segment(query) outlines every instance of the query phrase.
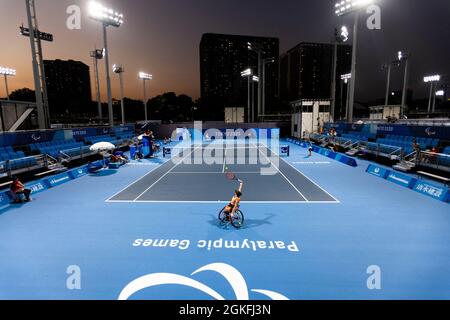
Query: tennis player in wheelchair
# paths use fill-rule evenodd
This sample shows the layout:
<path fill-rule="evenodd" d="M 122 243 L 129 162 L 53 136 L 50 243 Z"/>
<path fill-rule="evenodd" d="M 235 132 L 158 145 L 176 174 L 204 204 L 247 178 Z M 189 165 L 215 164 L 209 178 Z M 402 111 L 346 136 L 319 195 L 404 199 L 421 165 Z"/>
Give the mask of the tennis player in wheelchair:
<path fill-rule="evenodd" d="M 239 189 L 235 190 L 234 195 L 232 199 L 229 204 L 225 207 L 224 212 L 225 214 L 229 215 L 227 219 L 231 219 L 234 218 L 235 211 L 239 209 L 239 207 L 242 195 L 243 186 L 244 182 L 242 180 L 238 180 L 240 184 Z"/>

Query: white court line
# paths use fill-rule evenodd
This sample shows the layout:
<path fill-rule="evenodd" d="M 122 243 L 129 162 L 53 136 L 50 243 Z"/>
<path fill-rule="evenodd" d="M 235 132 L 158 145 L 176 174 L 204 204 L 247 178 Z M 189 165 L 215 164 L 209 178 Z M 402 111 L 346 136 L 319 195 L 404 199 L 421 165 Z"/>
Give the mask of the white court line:
<path fill-rule="evenodd" d="M 221 204 L 225 204 L 230 202 L 228 201 L 221 201 L 223 200 L 215 201 L 168 201 L 160 200 L 162 201 L 144 200 L 139 200 L 135 201 L 131 200 L 109 200 L 108 203 L 123 203 L 146 204 L 153 204 L 151 203 L 160 204 Z M 309 204 L 307 205 L 316 204 L 339 204 L 334 201 L 304 201 L 241 201 L 242 204 Z"/>
<path fill-rule="evenodd" d="M 335 203 L 340 203 L 340 202 L 337 198 L 332 195 L 327 191 L 311 179 L 295 167 L 287 161 L 280 157 L 280 159 L 291 167 L 299 173 L 316 186 L 332 198 L 337 202 Z M 265 146 L 266 148 L 270 150 L 271 149 L 267 146 Z"/>
<path fill-rule="evenodd" d="M 223 163 L 224 161 L 223 166 L 222 173 L 225 173 L 226 163 L 226 157 L 227 149 L 225 149 L 224 155 L 224 159 Z"/>
<path fill-rule="evenodd" d="M 202 147 L 198 147 L 194 149 L 191 152 L 183 158 L 174 166 L 163 175 L 155 182 L 148 188 L 137 197 L 134 200 L 134 202 L 150 190 L 165 177 L 172 171 L 177 167 L 187 158 L 192 154 L 198 149 Z"/>
<path fill-rule="evenodd" d="M 278 167 L 277 169 L 278 171 L 298 193 L 304 198 L 306 202 L 310 202 L 309 201 L 298 189 L 279 169 Z M 261 154 L 274 166 L 276 167 L 270 159 L 259 149 L 258 149 Z"/>
<path fill-rule="evenodd" d="M 223 175 L 223 172 L 198 172 L 193 171 L 191 172 L 187 172 L 175 171 L 177 172 L 172 172 L 169 174 L 173 175 L 178 174 L 218 174 Z M 233 173 L 246 174 L 260 174 L 260 172 L 258 171 L 249 172 L 245 172 L 233 171 Z"/>

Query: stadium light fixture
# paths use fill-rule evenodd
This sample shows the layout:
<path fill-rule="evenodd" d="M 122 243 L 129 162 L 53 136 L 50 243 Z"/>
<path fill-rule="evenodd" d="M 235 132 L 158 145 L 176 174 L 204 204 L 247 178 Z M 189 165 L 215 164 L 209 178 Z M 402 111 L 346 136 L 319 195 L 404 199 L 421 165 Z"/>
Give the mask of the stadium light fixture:
<path fill-rule="evenodd" d="M 139 79 L 144 80 L 153 80 L 153 76 L 150 74 L 148 74 L 144 72 L 139 72 Z"/>
<path fill-rule="evenodd" d="M 145 121 L 148 121 L 147 101 L 146 85 L 146 81 L 153 80 L 153 76 L 150 74 L 143 72 L 139 72 L 138 76 L 139 78 L 139 79 L 143 80 L 144 103 Z"/>
<path fill-rule="evenodd" d="M 89 4 L 89 17 L 94 20 L 102 23 L 103 29 L 104 47 L 103 51 L 103 55 L 105 59 L 106 72 L 107 82 L 108 104 L 109 120 L 111 128 L 114 124 L 114 120 L 112 102 L 111 82 L 110 77 L 109 54 L 108 46 L 107 41 L 107 27 L 110 26 L 118 28 L 123 24 L 123 14 L 119 13 L 112 9 L 106 7 L 99 3 L 95 1 L 91 1 Z"/>
<path fill-rule="evenodd" d="M 343 26 L 340 28 L 339 37 L 340 42 L 347 42 L 349 38 L 349 33 L 350 35 L 348 28 L 345 26 Z"/>
<path fill-rule="evenodd" d="M 93 1 L 89 3 L 89 16 L 94 20 L 96 20 L 109 26 L 120 27 L 123 23 L 123 14 L 117 12 L 112 9 L 105 7 L 101 4 L 97 2 Z"/>
<path fill-rule="evenodd" d="M 434 75 L 432 76 L 428 76 L 424 77 L 424 81 L 425 83 L 434 82 L 439 82 L 441 77 L 440 75 Z"/>
<path fill-rule="evenodd" d="M 341 16 L 346 15 L 366 7 L 374 2 L 374 0 L 342 0 L 344 1 L 340 1 L 335 4 L 335 13 L 337 16 Z"/>
<path fill-rule="evenodd" d="M 1 67 L 0 68 L 0 75 L 3 75 L 5 80 L 6 96 L 7 100 L 9 100 L 9 96 L 8 79 L 7 81 L 8 76 L 16 76 L 16 70 L 11 68 Z"/>
<path fill-rule="evenodd" d="M 428 113 L 434 113 L 435 108 L 436 94 L 433 95 L 433 91 L 437 84 L 441 79 L 441 76 L 439 75 L 433 75 L 429 76 L 425 76 L 424 78 L 424 82 L 426 83 L 430 83 L 430 91 L 428 107 Z"/>
<path fill-rule="evenodd" d="M 14 69 L 4 67 L 0 67 L 0 75 L 13 76 L 17 75 L 16 74 L 16 70 Z"/>
<path fill-rule="evenodd" d="M 117 64 L 113 65 L 113 72 L 117 74 L 123 73 L 124 71 L 123 67 L 120 65 L 115 65 Z"/>
<path fill-rule="evenodd" d="M 253 74 L 252 69 L 248 68 L 250 69 L 247 69 L 241 72 L 241 76 L 244 77 L 252 76 Z"/>

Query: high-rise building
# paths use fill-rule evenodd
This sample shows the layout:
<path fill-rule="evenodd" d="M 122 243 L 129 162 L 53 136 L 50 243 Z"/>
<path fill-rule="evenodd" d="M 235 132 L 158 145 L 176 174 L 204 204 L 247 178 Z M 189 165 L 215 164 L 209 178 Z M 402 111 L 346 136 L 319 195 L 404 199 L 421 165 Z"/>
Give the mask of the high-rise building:
<path fill-rule="evenodd" d="M 70 60 L 66 61 L 60 60 L 44 60 L 44 67 L 48 94 L 50 113 L 50 118 L 58 118 L 65 114 L 80 115 L 88 111 L 92 101 L 89 66 L 81 62 Z"/>
<path fill-rule="evenodd" d="M 333 70 L 334 48 L 334 44 L 310 43 L 301 43 L 296 46 L 280 57 L 280 98 L 286 102 L 290 102 L 298 100 L 308 100 L 306 99 L 318 100 L 322 99 L 327 100 L 331 99 Z M 341 99 L 340 92 L 342 92 L 346 85 L 341 81 L 341 75 L 350 73 L 351 68 L 352 46 L 348 45 L 338 45 L 337 56 L 336 89 L 336 108 L 335 119 L 342 118 L 345 114 L 345 98 Z"/>
<path fill-rule="evenodd" d="M 213 34 L 203 34 L 200 47 L 201 97 L 204 105 L 208 108 L 207 114 L 211 119 L 218 120 L 224 120 L 224 108 L 247 108 L 248 92 L 248 83 L 247 79 L 241 77 L 241 72 L 246 69 L 251 68 L 256 76 L 258 73 L 258 58 L 257 53 L 248 49 L 248 43 L 252 43 L 252 47 L 258 47 L 264 51 L 262 58 L 267 59 L 273 58 L 275 62 L 266 64 L 265 69 L 265 79 L 266 113 L 271 112 L 272 106 L 278 97 L 278 75 L 279 39 L 273 38 L 235 35 Z M 257 100 L 256 93 L 257 84 L 255 84 L 255 105 Z"/>

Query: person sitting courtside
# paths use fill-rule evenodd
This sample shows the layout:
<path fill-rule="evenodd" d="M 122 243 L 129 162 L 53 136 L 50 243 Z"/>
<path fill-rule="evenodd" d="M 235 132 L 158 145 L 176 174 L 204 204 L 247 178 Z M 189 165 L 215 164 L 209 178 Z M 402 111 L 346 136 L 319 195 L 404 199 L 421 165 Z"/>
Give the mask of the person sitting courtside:
<path fill-rule="evenodd" d="M 26 196 L 25 197 L 25 201 L 27 202 L 31 201 L 30 194 L 31 194 L 31 190 L 30 189 L 26 189 L 25 187 L 20 180 L 16 177 L 14 177 L 12 183 L 10 187 L 10 192 L 13 198 L 15 204 L 16 203 L 21 203 L 22 201 L 20 197 L 22 195 Z"/>

